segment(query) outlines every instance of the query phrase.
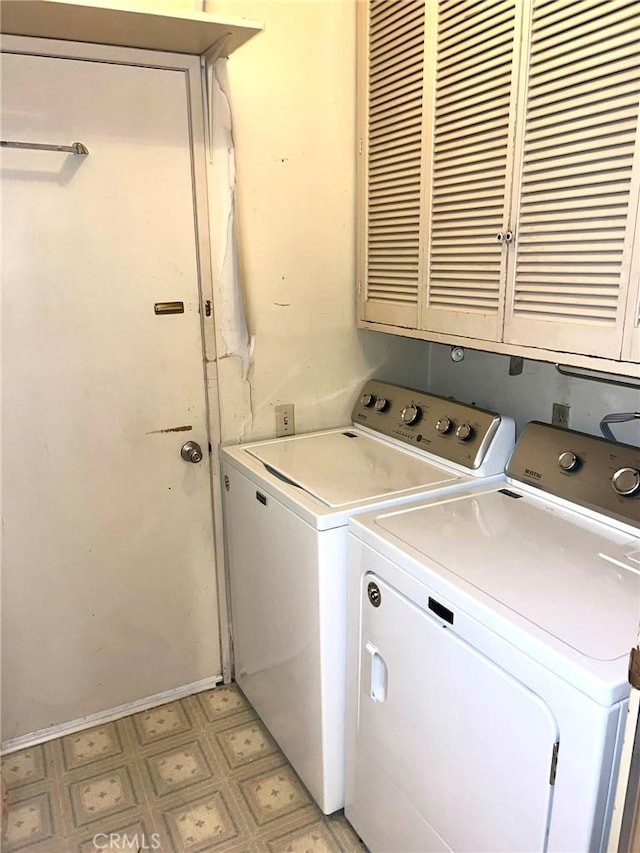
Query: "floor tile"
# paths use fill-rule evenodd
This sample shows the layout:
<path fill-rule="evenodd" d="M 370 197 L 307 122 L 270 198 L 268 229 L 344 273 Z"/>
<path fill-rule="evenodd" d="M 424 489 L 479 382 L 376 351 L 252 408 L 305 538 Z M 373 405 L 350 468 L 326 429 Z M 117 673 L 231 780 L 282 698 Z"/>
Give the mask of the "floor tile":
<path fill-rule="evenodd" d="M 198 741 L 194 741 L 177 747 L 172 747 L 150 756 L 146 756 L 144 760 L 156 795 L 161 796 L 179 791 L 214 777 L 214 773 Z"/>
<path fill-rule="evenodd" d="M 324 816 L 238 687 L 230 684 L 3 757 L 1 770 L 9 791 L 9 813 L 2 853 L 91 853 L 139 850 L 166 853 L 344 853 L 367 853 L 342 814 Z"/>
<path fill-rule="evenodd" d="M 251 706 L 238 688 L 233 685 L 219 686 L 214 689 L 197 695 L 197 700 L 209 722 L 214 722 L 236 714 L 240 711 L 252 710 Z"/>
<path fill-rule="evenodd" d="M 45 792 L 9 804 L 7 819 L 6 835 L 1 848 L 6 852 L 23 849 L 27 846 L 54 839 L 54 829 L 50 796 Z"/>
<path fill-rule="evenodd" d="M 295 773 L 287 766 L 280 767 L 250 778 L 242 782 L 239 786 L 257 824 L 262 825 L 291 814 L 300 809 L 311 805 L 312 801 Z"/>
<path fill-rule="evenodd" d="M 8 790 L 45 779 L 47 775 L 47 770 L 44 747 L 40 745 L 23 751 L 10 754 L 2 759 L 2 775 Z"/>
<path fill-rule="evenodd" d="M 186 853 L 211 849 L 239 838 L 240 830 L 221 791 L 218 791 L 198 801 L 175 807 L 164 814 L 166 824 L 174 845 L 174 849 Z"/>
<path fill-rule="evenodd" d="M 314 822 L 285 833 L 269 840 L 268 847 L 272 853 L 333 853 L 341 849 L 329 826 L 321 820 L 315 820 Z"/>
<path fill-rule="evenodd" d="M 110 724 L 86 730 L 61 739 L 64 763 L 66 770 L 71 770 L 86 766 L 102 759 L 124 754 L 119 734 L 115 722 Z"/>
<path fill-rule="evenodd" d="M 252 763 L 261 758 L 278 753 L 278 747 L 262 724 L 256 720 L 251 721 L 216 732 L 215 737 L 227 762 L 228 766 L 232 769 Z"/>
<path fill-rule="evenodd" d="M 135 715 L 132 718 L 138 739 L 141 744 L 147 744 L 160 741 L 176 734 L 191 731 L 192 726 L 183 703 L 175 702 L 157 707 Z"/>
<path fill-rule="evenodd" d="M 119 814 L 136 809 L 139 804 L 139 799 L 134 790 L 130 771 L 125 765 L 86 779 L 72 783 L 69 787 L 73 819 L 77 828 L 94 821 L 102 820 L 115 814 Z"/>

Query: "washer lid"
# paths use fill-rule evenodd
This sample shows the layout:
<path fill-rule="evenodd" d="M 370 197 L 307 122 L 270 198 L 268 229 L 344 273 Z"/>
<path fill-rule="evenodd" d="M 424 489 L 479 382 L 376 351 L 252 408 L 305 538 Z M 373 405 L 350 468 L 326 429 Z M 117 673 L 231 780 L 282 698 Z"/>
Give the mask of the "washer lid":
<path fill-rule="evenodd" d="M 433 561 L 587 657 L 605 661 L 628 655 L 630 644 L 634 644 L 640 620 L 640 536 L 636 539 L 607 525 L 525 494 L 515 498 L 510 490 L 497 490 L 476 495 L 469 494 L 409 510 L 377 516 L 375 527 L 389 532 L 428 560 L 430 567 Z"/>
<path fill-rule="evenodd" d="M 246 451 L 282 478 L 303 489 L 328 506 L 337 508 L 362 501 L 389 496 L 411 490 L 449 485 L 464 478 L 460 475 L 435 463 L 420 459 L 415 453 L 398 448 L 386 441 L 370 437 L 362 433 L 347 429 L 343 431 L 298 436 L 294 438 L 253 446 Z"/>

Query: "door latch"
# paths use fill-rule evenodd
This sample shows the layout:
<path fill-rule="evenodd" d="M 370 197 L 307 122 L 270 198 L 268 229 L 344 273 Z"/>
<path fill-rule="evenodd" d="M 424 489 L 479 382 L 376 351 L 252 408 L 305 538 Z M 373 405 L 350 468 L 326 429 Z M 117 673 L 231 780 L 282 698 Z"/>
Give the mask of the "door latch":
<path fill-rule="evenodd" d="M 640 689 L 640 648 L 635 647 L 630 650 L 628 669 L 628 680 L 631 686 L 636 689 Z"/>

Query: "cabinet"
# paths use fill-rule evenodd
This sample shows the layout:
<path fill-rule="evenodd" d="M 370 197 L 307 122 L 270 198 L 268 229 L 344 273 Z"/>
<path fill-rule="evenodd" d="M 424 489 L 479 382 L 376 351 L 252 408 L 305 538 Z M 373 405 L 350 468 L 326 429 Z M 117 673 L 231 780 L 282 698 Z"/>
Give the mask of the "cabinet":
<path fill-rule="evenodd" d="M 636 374 L 640 357 L 639 315 L 640 245 L 638 202 L 640 183 L 640 4 L 632 0 L 515 0 L 446 2 L 372 0 L 360 10 L 359 41 L 360 94 L 359 285 L 361 326 L 429 339 Z"/>

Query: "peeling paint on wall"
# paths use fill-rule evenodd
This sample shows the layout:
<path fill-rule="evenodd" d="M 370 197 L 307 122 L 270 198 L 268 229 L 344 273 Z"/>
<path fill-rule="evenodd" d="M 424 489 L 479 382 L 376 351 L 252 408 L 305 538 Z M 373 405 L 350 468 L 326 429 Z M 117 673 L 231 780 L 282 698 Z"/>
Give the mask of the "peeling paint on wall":
<path fill-rule="evenodd" d="M 346 425 L 362 382 L 371 375 L 419 388 L 426 384 L 428 343 L 356 329 L 355 313 L 355 150 L 355 40 L 356 0 L 333 2 L 300 2 L 296 0 L 208 0 L 206 10 L 262 21 L 265 30 L 232 55 L 225 66 L 230 81 L 217 93 L 231 101 L 237 177 L 235 192 L 241 289 L 230 292 L 243 295 L 248 334 L 237 347 L 229 336 L 237 331 L 232 313 L 224 311 L 222 290 L 216 296 L 222 315 L 218 370 L 223 443 L 275 437 L 277 404 L 295 403 L 297 433 Z M 226 215 L 212 199 L 210 210 L 212 228 L 219 229 Z M 226 170 L 230 140 L 220 139 L 216 152 Z M 215 251 L 223 259 L 227 247 L 226 232 Z"/>
<path fill-rule="evenodd" d="M 221 440 L 225 442 L 240 440 L 252 422 L 250 372 L 252 350 L 238 269 L 235 220 L 235 196 L 236 176 L 231 114 L 228 88 L 227 59 L 217 59 L 212 69 L 208 69 L 209 83 L 210 148 L 209 163 L 209 206 L 210 210 L 214 316 L 221 417 Z M 234 364 L 222 368 L 222 363 L 229 360 Z"/>

